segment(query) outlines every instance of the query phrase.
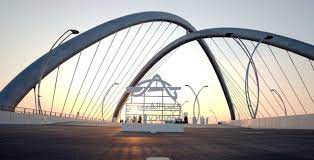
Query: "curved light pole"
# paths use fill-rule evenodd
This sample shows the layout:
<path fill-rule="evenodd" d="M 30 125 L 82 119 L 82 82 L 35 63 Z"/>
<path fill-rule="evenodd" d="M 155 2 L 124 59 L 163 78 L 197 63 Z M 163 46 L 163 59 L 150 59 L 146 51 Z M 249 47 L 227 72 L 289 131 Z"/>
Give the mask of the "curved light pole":
<path fill-rule="evenodd" d="M 193 93 L 195 96 L 195 98 L 193 106 L 193 115 L 195 118 L 195 104 L 197 101 L 198 105 L 198 112 L 197 121 L 199 119 L 200 113 L 200 105 L 199 101 L 198 96 L 203 89 L 204 88 L 208 87 L 207 85 L 203 86 L 198 92 L 197 95 L 193 88 L 189 85 L 184 85 L 189 88 L 190 88 Z"/>
<path fill-rule="evenodd" d="M 185 103 L 186 103 L 190 102 L 186 100 L 186 101 L 182 103 L 181 108 L 181 118 L 182 116 L 182 112 L 183 110 L 182 109 Z"/>
<path fill-rule="evenodd" d="M 103 112 L 104 102 L 106 97 L 110 91 L 114 86 L 120 84 L 118 83 L 113 83 L 105 94 L 102 101 L 101 105 L 102 119 L 104 122 Z"/>
<path fill-rule="evenodd" d="M 190 101 L 186 101 L 182 103 L 181 108 L 182 110 L 182 106 L 183 107 L 185 103 L 189 102 Z"/>
<path fill-rule="evenodd" d="M 209 87 L 206 85 L 202 87 L 198 92 L 196 96 L 197 101 L 198 99 L 198 97 L 200 93 L 203 89 Z M 199 119 L 200 115 L 200 105 L 198 101 L 198 116 L 197 121 Z M 195 106 L 196 100 L 194 100 L 193 108 L 195 111 Z"/>
<path fill-rule="evenodd" d="M 260 89 L 258 72 L 253 59 L 253 56 L 256 51 L 258 47 L 264 40 L 268 40 L 273 38 L 273 36 L 268 36 L 268 35 L 260 39 L 257 44 L 254 48 L 252 52 L 253 53 L 251 53 L 241 39 L 235 34 L 231 33 L 230 35 L 241 48 L 246 54 L 247 58 L 248 56 L 249 61 L 246 68 L 245 79 L 245 92 L 247 105 L 250 112 L 252 118 L 255 119 L 256 117 L 259 105 L 260 95 Z M 253 108 L 249 90 L 249 82 L 248 78 L 249 76 L 250 66 L 252 66 L 254 73 L 256 81 L 257 89 L 257 99 L 255 111 Z M 238 37 L 238 41 L 237 39 Z"/>
<path fill-rule="evenodd" d="M 282 98 L 277 90 L 273 89 L 270 90 L 270 91 L 275 93 L 280 99 L 282 101 L 284 110 L 285 116 L 287 116 L 287 112 L 285 104 Z"/>
<path fill-rule="evenodd" d="M 217 124 L 218 122 L 218 120 L 216 115 L 213 110 L 210 109 L 209 111 L 214 115 L 216 122 Z"/>
<path fill-rule="evenodd" d="M 70 35 L 74 34 L 78 34 L 79 32 L 79 31 L 71 29 L 69 30 L 68 30 L 62 34 L 52 46 L 49 51 L 48 53 L 49 53 L 46 57 L 40 69 L 40 75 L 38 81 L 38 88 L 37 99 L 39 114 L 41 114 L 41 109 L 40 96 L 41 98 L 40 93 L 40 89 L 41 81 L 43 77 L 44 72 L 46 68 L 47 64 L 49 60 L 49 59 L 53 53 L 54 52 L 51 52 L 54 47 L 61 38 L 69 32 L 71 33 L 65 37 L 59 44 L 59 45 L 67 39 Z"/>
<path fill-rule="evenodd" d="M 199 100 L 197 99 L 197 95 L 193 88 L 189 85 L 184 85 L 187 87 L 192 91 L 195 97 L 194 103 L 196 100 L 198 104 L 199 107 Z M 195 102 L 193 105 L 193 115 L 195 118 Z"/>

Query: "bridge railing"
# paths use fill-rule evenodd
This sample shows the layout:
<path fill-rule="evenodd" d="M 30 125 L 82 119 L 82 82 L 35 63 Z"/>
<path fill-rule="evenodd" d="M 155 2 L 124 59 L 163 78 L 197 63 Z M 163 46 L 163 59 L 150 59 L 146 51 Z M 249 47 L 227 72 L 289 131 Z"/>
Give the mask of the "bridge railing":
<path fill-rule="evenodd" d="M 16 107 L 14 112 L 19 113 L 26 114 L 41 115 L 50 116 L 59 117 L 70 118 L 74 118 L 79 119 L 86 120 L 101 121 L 102 119 L 88 117 L 80 116 L 72 114 L 61 113 L 59 112 L 54 112 L 43 110 L 40 111 L 32 108 Z"/>

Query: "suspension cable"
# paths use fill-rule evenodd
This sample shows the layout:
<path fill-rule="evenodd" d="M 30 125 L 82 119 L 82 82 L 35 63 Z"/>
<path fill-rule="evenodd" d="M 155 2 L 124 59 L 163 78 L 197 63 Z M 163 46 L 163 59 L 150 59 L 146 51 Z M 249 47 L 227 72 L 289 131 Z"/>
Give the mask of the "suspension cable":
<path fill-rule="evenodd" d="M 124 58 L 126 54 L 127 51 L 133 42 L 135 38 L 138 33 L 139 29 L 138 30 L 136 34 L 133 38 L 131 42 L 124 53 L 118 64 L 115 68 L 114 70 L 118 69 L 117 68 L 120 64 Z M 127 36 L 129 32 L 132 27 L 131 26 L 128 30 L 127 34 L 125 36 L 123 42 Z M 86 95 L 82 104 L 80 108 L 81 109 L 85 100 L 85 98 L 88 96 Z M 109 80 L 108 80 L 109 82 L 111 78 L 115 72 L 114 71 L 112 75 L 111 73 L 111 76 Z M 122 43 L 120 46 L 121 48 Z M 108 82 L 106 85 L 107 87 Z M 118 53 L 117 51 L 116 55 Z M 91 89 L 91 86 L 90 87 Z"/>
<path fill-rule="evenodd" d="M 115 55 L 110 64 L 112 64 L 115 59 L 116 55 L 118 55 L 119 52 L 121 48 L 124 43 L 124 40 L 125 42 L 127 35 L 128 37 L 129 32 L 132 27 L 129 27 L 126 34 L 125 35 L 122 41 L 119 46 L 118 50 L 116 51 L 114 55 Z M 118 65 L 117 64 L 114 70 L 115 71 L 125 56 L 126 55 L 126 51 L 122 56 L 122 57 L 119 62 Z M 111 74 L 109 81 L 108 79 L 108 83 L 106 83 L 104 89 L 106 88 L 112 76 Z M 108 70 L 110 67 L 110 66 L 106 69 Z M 114 72 L 113 73 L 114 75 Z"/>
<path fill-rule="evenodd" d="M 143 78 L 143 79 L 147 79 L 145 78 L 149 77 L 159 69 L 160 67 L 161 66 L 168 60 L 179 47 L 177 48 L 168 56 L 163 59 L 162 62 L 159 63 L 151 69 L 150 70 L 151 73 L 145 74 Z M 168 36 L 166 39 L 159 48 L 158 48 L 156 53 L 158 53 L 164 45 L 169 39 L 173 34 L 179 26 L 177 25 L 173 30 Z M 147 75 L 149 76 L 146 76 Z"/>
<path fill-rule="evenodd" d="M 245 68 L 245 67 L 243 63 L 233 49 L 230 45 L 226 40 L 227 39 L 223 38 L 224 41 L 233 54 L 236 58 L 239 63 L 242 67 L 244 70 Z M 267 85 L 266 81 L 259 71 L 257 71 L 258 75 L 259 75 L 266 86 L 270 91 L 270 88 L 268 84 Z M 263 96 L 266 100 L 268 103 L 269 104 L 270 104 L 269 100 L 264 97 L 266 97 L 263 91 L 261 89 L 261 92 Z M 277 116 L 278 116 L 278 114 L 272 105 L 270 105 L 272 109 L 273 109 Z M 250 74 L 249 76 L 254 83 L 256 84 L 256 83 L 251 76 Z M 256 48 L 256 52 L 259 54 L 258 50 Z M 280 104 L 277 100 L 278 99 L 274 99 L 276 100 L 278 104 Z M 255 48 L 254 44 L 251 42 L 253 41 L 249 41 L 253 44 L 254 48 Z M 275 98 L 274 94 L 273 97 Z M 231 63 L 230 61 L 229 63 Z"/>
<path fill-rule="evenodd" d="M 272 74 L 269 69 L 261 55 L 259 51 L 257 49 L 256 51 L 259 57 L 262 61 L 265 66 L 266 66 L 268 71 Z M 279 102 L 273 92 L 270 92 L 280 107 L 283 111 L 285 113 L 286 113 L 285 109 L 281 106 Z M 271 89 L 267 83 L 265 83 L 269 91 L 270 89 L 271 91 Z M 254 48 L 255 46 L 251 40 L 251 43 Z M 264 79 L 261 74 L 260 75 L 262 79 Z"/>
<path fill-rule="evenodd" d="M 33 88 L 34 92 L 34 97 L 35 95 L 34 99 L 35 109 L 37 114 L 38 107 L 37 102 L 36 86 L 36 84 Z"/>
<path fill-rule="evenodd" d="M 130 57 L 127 59 L 127 63 L 126 61 L 123 67 L 119 73 L 117 77 L 114 81 L 115 83 L 121 75 L 123 71 L 129 62 L 132 58 L 132 56 L 137 49 L 139 45 L 141 42 L 139 43 L 138 44 L 135 49 L 135 51 L 134 49 L 131 55 L 130 53 Z M 138 30 L 136 34 L 132 40 L 132 41 L 129 46 L 127 50 L 126 48 L 126 51 L 129 49 L 132 44 L 134 40 L 137 36 L 143 24 L 141 24 L 141 26 Z"/>
<path fill-rule="evenodd" d="M 291 56 L 289 51 L 286 51 L 295 69 L 300 79 L 301 80 L 303 85 L 306 90 L 306 91 L 312 102 L 314 104 L 313 98 L 312 97 L 306 85 L 305 84 L 305 83 L 298 70 Z"/>
<path fill-rule="evenodd" d="M 147 42 L 144 47 L 141 51 L 139 55 L 141 55 L 148 45 L 159 29 L 163 22 L 161 22 L 150 38 Z M 111 93 L 110 98 L 108 98 L 109 100 L 112 96 L 112 95 Z M 154 48 L 155 43 L 153 46 Z M 145 58 L 147 55 L 146 53 Z M 137 60 L 133 61 L 136 62 L 136 61 Z M 96 113 L 95 111 L 94 115 Z M 132 64 L 131 66 L 133 66 Z"/>
<path fill-rule="evenodd" d="M 69 93 L 70 93 L 70 90 L 75 76 L 77 69 L 80 59 L 82 51 L 81 53 L 80 51 L 78 58 L 74 71 L 74 73 L 73 73 L 69 87 L 67 91 L 66 97 L 63 105 L 61 115 L 62 115 L 67 101 Z"/>
<path fill-rule="evenodd" d="M 263 63 L 270 74 L 275 83 L 285 98 L 294 114 L 296 115 L 296 113 L 290 102 L 284 93 L 282 89 L 274 76 L 270 69 L 266 63 L 266 62 L 259 52 L 257 51 L 258 56 L 259 56 L 262 61 L 262 63 Z"/>
<path fill-rule="evenodd" d="M 116 71 L 117 71 L 117 70 L 121 63 L 128 51 L 128 50 L 132 44 L 135 38 L 134 36 L 131 42 L 125 51 L 122 57 L 119 62 L 113 70 Z M 107 87 L 110 81 L 113 77 L 116 72 L 113 72 L 110 76 L 110 77 L 107 82 L 104 88 L 108 88 Z M 113 81 L 115 83 L 117 79 Z M 132 58 L 132 55 L 131 56 Z"/>
<path fill-rule="evenodd" d="M 60 66 L 58 66 L 57 69 L 56 77 L 54 87 L 53 93 L 51 107 L 50 114 L 50 116 L 53 108 L 54 103 L 55 93 L 57 85 L 57 83 L 59 72 Z"/>
<path fill-rule="evenodd" d="M 87 95 L 88 95 L 91 88 L 94 83 L 95 80 L 97 75 L 98 75 L 98 73 L 105 59 L 107 54 L 105 54 L 104 58 L 102 60 L 100 65 L 97 70 L 95 75 L 94 76 L 92 81 L 89 87 L 87 92 L 84 97 L 83 102 L 82 102 L 80 107 L 78 111 L 79 114 L 80 112 L 82 107 L 86 99 Z M 95 51 L 95 56 L 97 52 L 101 42 L 100 40 Z"/>
<path fill-rule="evenodd" d="M 149 26 L 144 35 L 138 44 L 136 48 L 133 53 L 136 51 L 139 46 L 146 36 L 148 32 L 151 28 L 153 24 L 153 22 L 151 22 Z M 93 108 L 89 111 L 88 116 L 89 118 L 89 116 L 94 109 L 101 96 L 105 90 L 105 88 L 103 88 L 101 92 L 96 101 L 92 107 Z M 136 60 L 139 56 L 135 59 L 136 62 Z"/>
<path fill-rule="evenodd" d="M 118 49 L 115 53 L 113 59 L 111 59 L 110 63 L 105 72 L 105 73 L 102 78 L 99 84 L 98 85 L 97 89 L 95 90 L 94 94 L 91 99 L 87 107 L 86 108 L 85 113 L 84 111 L 84 116 L 86 111 L 87 111 L 87 109 L 92 101 L 95 95 L 103 81 L 108 72 L 111 67 L 111 66 L 113 63 L 113 62 L 118 54 L 119 50 L 120 52 L 121 47 L 124 42 L 126 37 L 128 34 L 130 30 L 130 29 L 129 27 L 126 35 L 125 35 L 121 43 L 120 44 Z"/>
<path fill-rule="evenodd" d="M 112 106 L 107 112 L 106 111 L 104 116 L 106 119 L 107 115 L 109 116 L 108 119 L 109 117 L 110 119 L 110 115 L 108 115 L 111 111 L 112 110 Z M 100 111 L 97 116 L 96 116 L 97 118 L 100 114 Z M 119 102 L 114 103 L 117 104 Z M 112 115 L 112 114 L 111 113 L 111 115 Z"/>
<path fill-rule="evenodd" d="M 97 87 L 95 92 L 94 92 L 92 97 L 87 106 L 84 112 L 83 111 L 83 116 L 84 116 L 92 100 L 96 93 L 96 92 L 100 86 L 100 85 L 104 78 L 108 70 L 109 69 L 107 69 L 100 82 Z M 105 55 L 101 63 L 101 65 L 102 65 L 110 50 L 113 43 L 114 42 L 117 35 L 117 31 L 114 35 L 113 39 L 111 41 L 109 46 L 106 51 Z M 97 72 L 98 72 L 101 66 L 100 66 Z"/>
<path fill-rule="evenodd" d="M 109 104 L 107 107 L 105 111 L 106 112 L 109 106 L 111 106 L 113 102 L 117 99 L 119 94 L 123 88 L 119 90 L 111 102 L 109 103 L 109 101 L 105 104 L 110 103 Z M 176 49 L 171 53 L 173 53 L 178 49 Z M 125 82 L 123 86 L 126 84 Z M 128 82 L 127 80 L 126 82 Z M 113 94 L 112 93 L 112 95 L 113 95 Z"/>
<path fill-rule="evenodd" d="M 149 71 L 150 73 L 145 74 L 143 78 L 141 79 L 145 79 L 148 78 L 158 70 L 169 58 L 173 55 L 175 51 L 174 50 L 171 54 L 170 52 L 170 55 L 162 59 L 162 61 L 160 62 Z M 162 45 L 158 48 L 157 52 L 161 51 L 160 50 L 163 46 L 168 40 L 170 37 L 179 26 L 177 25 L 171 33 L 166 39 Z M 176 51 L 179 47 L 175 49 Z"/>
<path fill-rule="evenodd" d="M 139 42 L 136 48 L 130 56 L 120 72 L 119 73 L 115 80 L 113 81 L 116 82 L 120 76 L 130 60 L 131 60 L 132 56 L 136 50 L 140 43 Z M 142 27 L 143 24 L 141 24 L 141 26 L 137 31 L 131 42 L 125 51 L 125 53 L 127 52 L 130 47 L 133 43 L 133 42 L 137 36 L 139 32 Z M 110 81 L 110 80 L 113 76 L 112 74 L 111 77 L 108 81 Z M 119 66 L 119 65 L 120 64 L 116 65 Z M 118 68 L 114 69 L 115 70 Z"/>
<path fill-rule="evenodd" d="M 79 96 L 82 88 L 84 84 L 90 69 L 91 65 L 92 65 L 96 54 L 99 46 L 101 42 L 100 40 L 97 46 L 96 51 L 95 51 L 91 60 L 89 64 L 88 68 L 86 72 L 83 80 L 80 87 L 74 102 L 70 112 L 70 116 L 71 115 L 76 103 Z M 78 112 L 77 117 L 79 114 Z"/>
<path fill-rule="evenodd" d="M 164 41 L 157 50 L 157 52 L 160 51 L 165 44 L 173 34 L 177 29 L 179 27 L 177 24 L 176 26 L 171 32 L 165 39 Z"/>
<path fill-rule="evenodd" d="M 283 70 L 282 66 L 281 66 L 273 52 L 269 45 L 267 45 L 269 49 L 277 64 L 280 68 L 280 69 L 288 83 L 290 87 L 294 93 L 294 94 L 296 97 L 302 108 L 305 113 L 306 115 L 307 113 L 307 112 L 304 107 L 299 98 L 297 94 L 289 80 L 287 76 Z"/>
<path fill-rule="evenodd" d="M 243 82 L 244 80 L 240 74 L 237 70 L 232 64 L 227 56 L 225 56 L 225 54 L 215 41 L 215 40 L 211 38 L 211 39 L 216 47 L 219 49 L 222 54 L 227 60 L 228 63 L 230 64 L 237 74 L 241 79 Z M 264 92 L 261 92 L 263 96 L 273 109 L 277 116 L 278 116 L 277 112 L 275 111 L 273 107 L 270 103 L 266 97 L 263 93 Z M 251 76 L 249 77 L 255 82 L 252 78 Z M 254 95 L 255 97 L 255 94 Z"/>
<path fill-rule="evenodd" d="M 251 54 L 249 50 L 245 44 L 240 38 L 236 37 L 234 37 L 233 40 L 240 46 L 244 53 L 246 53 L 247 57 L 248 57 L 249 61 L 246 71 L 245 82 L 245 89 L 246 101 L 248 105 L 248 108 L 252 111 L 250 112 L 255 119 L 255 115 L 256 116 L 259 104 L 259 94 L 260 90 L 259 85 L 258 72 L 255 65 L 255 62 L 254 62 L 252 57 L 255 52 L 257 49 L 257 48 L 265 38 L 260 39 L 258 42 L 256 47 L 254 47 L 252 54 Z M 257 105 L 255 111 L 255 113 L 251 105 L 251 103 L 248 80 L 249 70 L 249 68 L 251 63 L 253 70 L 254 68 L 254 72 L 256 79 L 256 83 L 255 83 L 254 79 L 253 81 L 256 85 L 257 87 Z M 266 100 L 271 106 L 275 112 L 277 116 L 278 116 L 277 112 L 276 112 L 271 104 L 264 94 L 263 95 Z M 266 111 L 266 108 L 265 109 Z"/>
<path fill-rule="evenodd" d="M 244 108 L 244 112 L 247 117 L 250 118 L 251 118 L 251 116 L 248 110 L 245 108 L 246 104 L 245 99 L 243 95 L 244 94 L 241 94 L 237 87 L 233 84 L 232 80 L 230 80 L 226 74 L 224 74 L 226 78 L 227 86 L 229 86 L 231 92 L 233 92 L 237 98 L 238 97 L 240 98 L 238 99 L 235 98 L 235 100 L 237 100 L 239 104 L 238 105 L 241 110 L 243 109 L 241 108 Z M 228 84 L 229 81 L 229 85 Z M 242 106 L 244 107 L 241 107 Z"/>
<path fill-rule="evenodd" d="M 236 58 L 238 62 L 239 62 L 242 67 L 243 68 L 245 69 L 243 62 L 242 62 L 235 52 L 230 45 L 225 39 L 224 37 L 223 39 L 224 41 L 233 54 Z M 257 71 L 259 75 L 262 79 L 265 84 L 270 91 L 270 88 L 268 84 L 267 85 L 266 81 L 262 75 L 259 71 Z M 273 96 L 277 102 L 279 104 L 280 104 L 277 100 L 275 96 L 273 94 Z M 255 47 L 252 41 L 250 41 L 254 48 L 255 48 Z M 256 48 L 256 52 L 259 54 L 258 48 L 257 50 Z"/>
<path fill-rule="evenodd" d="M 173 56 L 175 52 L 179 49 L 179 47 L 177 48 L 170 53 L 171 54 L 166 56 L 168 57 L 163 58 L 163 60 L 159 63 L 157 64 L 155 68 L 152 68 L 150 73 L 146 74 L 145 75 L 149 75 L 145 77 L 144 75 L 143 80 L 144 79 L 148 78 L 153 74 L 162 66 L 169 60 L 169 58 Z"/>
<path fill-rule="evenodd" d="M 231 75 L 225 68 L 222 64 L 217 58 L 216 60 L 220 66 L 221 66 L 223 71 L 226 72 L 229 77 L 233 80 L 238 87 L 239 88 L 241 89 L 240 90 L 244 93 L 243 89 L 241 87 L 240 86 L 234 79 Z M 262 103 L 259 104 L 261 104 L 261 108 L 262 106 L 266 112 L 267 113 L 270 118 L 271 116 L 268 111 L 267 111 Z M 255 96 L 256 97 L 254 93 L 253 92 L 253 96 Z M 244 81 L 243 78 L 242 81 Z"/>
<path fill-rule="evenodd" d="M 167 27 L 166 27 L 162 33 L 157 39 L 150 49 L 147 53 L 142 60 L 138 66 L 137 64 L 137 68 L 133 71 L 136 71 L 140 65 L 141 65 L 145 58 L 147 58 L 147 57 L 152 50 L 156 45 L 161 38 L 164 34 L 171 24 L 170 22 Z M 117 89 L 117 87 L 114 92 L 113 91 L 112 93 L 108 99 L 107 103 L 106 104 L 110 101 L 108 100 L 113 96 L 113 92 L 114 93 L 116 93 Z M 135 73 L 133 72 L 131 75 L 132 75 Z M 119 93 L 118 91 L 117 95 Z M 163 45 L 165 42 L 164 40 L 164 42 Z"/>
<path fill-rule="evenodd" d="M 238 114 L 240 110 L 241 112 L 242 117 L 246 117 L 250 118 L 250 115 L 245 111 L 248 111 L 244 109 L 244 111 L 243 111 L 241 106 L 245 106 L 245 104 L 242 100 L 242 99 L 238 99 L 234 98 L 234 102 L 232 103 L 234 103 L 239 107 L 235 107 L 238 112 Z M 236 95 L 234 96 L 242 98 L 241 97 L 242 96 L 241 93 L 239 97 L 239 94 L 233 90 L 236 90 L 237 89 L 234 85 L 232 89 L 231 83 L 229 79 L 227 77 L 226 74 L 223 73 L 223 75 L 225 75 L 224 77 L 226 77 L 225 79 L 227 83 L 225 84 L 229 87 L 227 88 L 230 88 L 230 93 Z"/>
<path fill-rule="evenodd" d="M 110 103 L 109 104 L 111 105 L 114 100 L 116 100 L 117 97 L 124 87 L 129 81 L 124 81 L 126 82 L 122 85 L 119 86 L 122 86 L 118 92 L 116 93 L 116 92 L 118 88 L 115 89 L 112 93 L 108 99 L 109 100 L 112 96 L 115 92 L 116 94 L 112 101 L 109 103 L 108 101 L 106 104 Z M 166 43 L 176 30 L 179 26 L 177 24 L 176 26 L 171 32 L 165 39 L 165 40 L 160 46 L 157 50 L 158 51 L 162 48 L 165 43 Z M 131 66 L 125 75 L 124 75 L 122 80 L 121 81 L 121 82 L 125 80 L 125 76 L 128 74 L 131 69 Z M 130 75 L 133 75 L 134 74 L 136 70 L 134 70 L 134 72 Z M 132 65 L 132 67 L 135 63 L 135 60 Z M 169 23 L 168 27 L 166 29 L 169 27 L 170 23 Z M 139 57 L 135 58 L 138 59 L 138 58 Z"/>
<path fill-rule="evenodd" d="M 149 54 L 149 52 L 150 54 L 152 50 L 156 45 L 157 43 L 164 34 L 167 29 L 168 29 L 169 25 L 167 27 L 159 37 L 157 40 L 146 54 L 139 64 L 139 66 L 138 64 L 132 75 L 134 74 L 137 69 L 138 71 L 138 69 L 142 64 Z"/>
<path fill-rule="evenodd" d="M 96 80 L 97 75 L 98 75 L 100 70 L 102 67 L 103 63 L 106 58 L 108 54 L 109 49 L 111 46 L 116 36 L 116 34 L 115 34 L 112 40 L 111 41 L 111 42 L 105 53 L 104 57 L 102 59 L 101 63 L 98 68 L 95 75 L 94 76 L 91 84 L 85 96 L 78 112 L 80 112 L 81 109 L 91 89 L 93 85 L 95 80 Z M 85 113 L 85 112 L 86 111 L 82 112 Z"/>
<path fill-rule="evenodd" d="M 226 79 L 234 88 L 234 92 L 236 95 L 236 96 L 240 98 L 239 101 L 243 106 L 247 106 L 246 105 L 245 97 L 243 96 L 244 92 L 244 91 L 232 76 L 227 71 L 225 68 L 226 67 L 221 66 L 223 67 L 223 71 L 227 73 L 228 74 L 222 73 L 225 75 Z M 248 112 L 245 112 L 248 116 L 252 118 L 251 113 L 250 114 L 249 110 L 245 110 Z M 266 112 L 270 117 L 270 115 L 261 103 L 262 108 L 266 111 Z M 258 110 L 258 111 L 261 115 L 263 118 L 264 116 L 262 112 Z M 220 62 L 218 63 L 221 65 L 223 65 Z M 236 85 L 236 86 L 234 85 L 235 83 Z M 238 90 L 240 89 L 241 91 Z M 241 94 L 242 92 L 243 94 Z M 229 77 L 231 78 L 228 78 Z"/>
<path fill-rule="evenodd" d="M 57 67 L 57 71 L 54 87 L 52 101 L 51 105 L 50 114 L 50 116 L 53 108 L 54 103 L 55 93 L 56 90 L 58 77 L 59 73 L 60 65 Z M 68 37 L 72 35 L 72 34 L 73 33 L 69 34 L 59 43 L 57 47 L 61 45 Z"/>
<path fill-rule="evenodd" d="M 176 26 L 171 32 L 165 39 L 165 41 L 161 44 L 159 48 L 158 48 L 156 53 L 158 53 L 159 50 L 160 52 L 160 50 L 169 39 L 173 34 L 179 26 L 177 24 Z M 144 78 L 146 75 L 142 78 L 144 79 Z M 152 70 L 152 69 L 151 68 L 151 70 Z"/>
<path fill-rule="evenodd" d="M 314 72 L 314 67 L 311 59 L 308 59 L 311 66 Z"/>
<path fill-rule="evenodd" d="M 92 101 L 92 100 L 94 97 L 99 88 L 103 81 L 105 76 L 111 65 L 107 68 L 107 69 L 98 86 L 92 97 L 92 98 L 89 103 L 87 107 L 85 108 L 88 108 L 90 105 Z M 88 118 L 90 114 L 93 110 L 95 106 L 101 96 L 105 90 L 105 88 L 103 88 L 101 92 L 96 101 L 96 103 L 95 102 L 88 114 Z M 152 26 L 153 24 L 153 22 L 151 22 L 150 25 L 146 31 L 144 35 L 138 44 L 138 45 L 135 50 L 136 50 L 145 37 Z M 85 114 L 87 110 L 88 109 L 86 109 L 84 113 L 84 116 Z"/>
<path fill-rule="evenodd" d="M 131 41 L 131 42 L 125 52 L 128 50 L 133 43 L 133 42 L 137 36 L 143 25 L 144 24 L 141 24 L 137 31 L 135 35 Z M 131 55 L 129 59 L 132 57 Z M 122 60 L 119 62 L 120 63 Z M 128 63 L 127 61 L 126 63 Z M 128 59 L 128 61 L 129 61 L 129 60 Z M 126 67 L 126 64 L 125 65 Z M 115 81 L 116 81 L 116 80 L 115 79 Z M 84 111 L 84 113 L 85 113 L 85 112 Z"/>

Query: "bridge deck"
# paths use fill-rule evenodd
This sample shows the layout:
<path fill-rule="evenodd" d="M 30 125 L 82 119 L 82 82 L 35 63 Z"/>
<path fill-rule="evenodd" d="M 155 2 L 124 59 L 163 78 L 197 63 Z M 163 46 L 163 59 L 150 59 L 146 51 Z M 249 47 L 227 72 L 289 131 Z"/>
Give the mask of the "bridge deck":
<path fill-rule="evenodd" d="M 33 126 L 11 125 L 0 125 L 0 159 L 30 159 L 34 160 L 39 159 L 85 159 L 143 159 L 150 156 L 165 156 L 174 159 L 253 159 L 314 159 L 314 131 L 306 130 L 257 130 L 238 128 L 187 128 L 185 133 L 160 133 L 156 134 L 142 133 L 131 133 L 119 132 L 122 130 L 117 127 L 92 127 L 70 126 Z"/>

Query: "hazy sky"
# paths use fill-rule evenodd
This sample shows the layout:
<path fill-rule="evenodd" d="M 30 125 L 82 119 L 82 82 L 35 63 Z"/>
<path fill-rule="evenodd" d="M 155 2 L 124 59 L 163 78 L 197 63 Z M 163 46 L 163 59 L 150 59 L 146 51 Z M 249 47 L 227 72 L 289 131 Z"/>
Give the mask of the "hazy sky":
<path fill-rule="evenodd" d="M 218 27 L 235 27 L 255 29 L 280 34 L 313 44 L 314 44 L 314 10 L 313 12 L 314 1 L 310 0 L 240 0 L 236 1 L 228 0 L 201 0 L 197 1 L 185 0 L 160 0 L 156 1 L 140 0 L 124 1 L 116 0 L 112 1 L 94 0 L 69 0 L 65 1 L 57 0 L 53 1 L 31 0 L 24 1 L 12 0 L 2 0 L 0 3 L 0 22 L 1 26 L 0 33 L 0 72 L 1 76 L 0 83 L 0 90 L 23 69 L 47 51 L 59 35 L 69 28 L 73 28 L 83 32 L 95 26 L 110 20 L 116 18 L 129 14 L 145 11 L 160 11 L 169 12 L 180 16 L 187 20 L 199 30 L 202 29 Z"/>

